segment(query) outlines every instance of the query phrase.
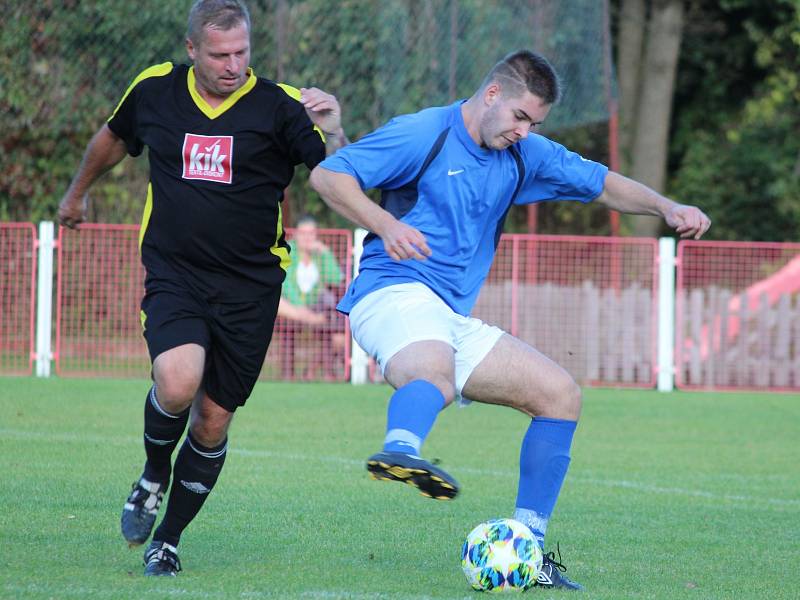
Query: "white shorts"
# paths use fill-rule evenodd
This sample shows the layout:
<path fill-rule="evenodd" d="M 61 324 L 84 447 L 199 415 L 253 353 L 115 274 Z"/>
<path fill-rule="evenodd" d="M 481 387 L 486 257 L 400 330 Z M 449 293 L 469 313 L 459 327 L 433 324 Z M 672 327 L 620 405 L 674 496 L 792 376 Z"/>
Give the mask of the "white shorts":
<path fill-rule="evenodd" d="M 494 346 L 504 331 L 475 318 L 462 316 L 455 312 L 439 297 L 424 284 L 415 282 L 388 286 L 372 292 L 363 298 L 354 306 L 349 315 L 352 335 L 362 349 L 376 359 L 382 374 L 390 358 L 410 344 L 421 341 L 437 340 L 449 344 L 455 351 L 455 387 L 460 400 L 462 389 L 470 375 Z"/>

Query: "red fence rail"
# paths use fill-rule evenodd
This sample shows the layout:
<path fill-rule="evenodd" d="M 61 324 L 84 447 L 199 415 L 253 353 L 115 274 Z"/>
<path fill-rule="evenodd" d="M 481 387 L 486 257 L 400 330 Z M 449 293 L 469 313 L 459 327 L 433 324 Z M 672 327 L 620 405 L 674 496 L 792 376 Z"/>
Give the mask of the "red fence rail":
<path fill-rule="evenodd" d="M 686 389 L 755 389 L 781 391 L 800 391 L 800 244 L 757 242 L 708 242 L 690 241 L 679 244 L 678 255 L 676 317 L 676 386 Z"/>
<path fill-rule="evenodd" d="M 566 368 L 575 379 L 583 384 L 650 387 L 655 384 L 657 287 L 657 241 L 653 239 L 506 234 L 502 237 L 494 263 L 474 310 L 474 316 L 498 326 L 535 347 Z"/>
<path fill-rule="evenodd" d="M 35 335 L 34 331 L 35 311 L 37 243 L 36 229 L 32 223 L 0 223 L 0 375 L 28 375 L 32 373 Z"/>
<path fill-rule="evenodd" d="M 504 234 L 501 238 L 492 268 L 477 300 L 472 316 L 501 328 L 530 344 L 563 366 L 576 380 L 585 385 L 629 387 L 653 387 L 656 375 L 657 297 L 657 239 L 519 234 Z M 372 360 L 369 372 L 373 381 L 382 380 Z"/>
<path fill-rule="evenodd" d="M 559 362 L 582 384 L 652 387 L 656 372 L 657 240 L 644 239 L 527 235 L 503 235 L 497 256 L 474 310 L 475 316 L 509 331 Z M 677 386 L 684 388 L 800 390 L 800 244 L 716 242 L 687 242 L 678 244 L 675 365 Z M 138 258 L 138 226 L 87 225 L 79 231 L 59 231 L 57 271 L 55 349 L 56 373 L 69 376 L 148 376 L 149 363 L 138 317 L 144 274 Z M 351 278 L 352 232 L 345 230 L 319 230 L 319 235 L 341 270 L 342 278 L 313 309 L 328 311 L 324 323 L 307 327 L 280 317 L 262 374 L 262 379 L 301 380 L 348 380 L 349 372 L 350 338 L 346 323 L 331 307 Z M 0 224 L 0 374 L 31 373 L 34 341 L 36 231 L 32 224 Z"/>
<path fill-rule="evenodd" d="M 55 362 L 57 374 L 62 376 L 147 377 L 149 373 L 149 361 L 140 323 L 140 303 L 143 293 L 144 271 L 139 258 L 138 244 L 139 226 L 132 225 L 82 224 L 79 230 L 59 229 L 57 266 Z"/>
<path fill-rule="evenodd" d="M 55 361 L 57 374 L 64 376 L 145 377 L 149 375 L 149 358 L 141 330 L 140 307 L 145 273 L 140 261 L 138 246 L 139 226 L 84 224 L 78 231 L 60 228 L 57 267 Z M 344 319 L 328 311 L 329 321 L 324 326 L 306 327 L 279 318 L 262 374 L 262 379 L 325 379 L 344 380 L 349 378 L 350 337 Z M 350 282 L 352 237 L 350 230 L 318 230 L 320 238 L 341 266 L 342 286 Z M 286 236 L 291 239 L 294 230 L 289 229 Z M 336 289 L 326 295 L 328 301 Z"/>

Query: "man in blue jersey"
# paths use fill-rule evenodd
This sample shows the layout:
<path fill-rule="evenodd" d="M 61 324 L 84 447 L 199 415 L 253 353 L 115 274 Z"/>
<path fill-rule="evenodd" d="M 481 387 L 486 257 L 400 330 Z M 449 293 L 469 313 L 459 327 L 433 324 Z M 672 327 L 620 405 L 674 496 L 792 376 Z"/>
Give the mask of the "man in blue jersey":
<path fill-rule="evenodd" d="M 354 339 L 375 359 L 395 391 L 390 400 L 383 450 L 368 459 L 367 468 L 374 478 L 412 483 L 426 496 L 446 500 L 457 495 L 459 486 L 449 474 L 420 457 L 420 448 L 441 409 L 459 398 L 513 407 L 533 418 L 521 446 L 519 485 L 514 518 L 528 525 L 541 545 L 570 461 L 570 446 L 581 408 L 581 391 L 565 369 L 519 339 L 469 316 L 490 267 L 509 206 L 551 200 L 596 201 L 621 212 L 662 216 L 682 237 L 698 239 L 711 226 L 708 217 L 696 207 L 675 203 L 643 185 L 585 159 L 533 131 L 545 119 L 559 95 L 558 77 L 545 58 L 524 49 L 510 54 L 492 68 L 474 95 L 468 100 L 399 117 L 324 161 L 312 171 L 311 184 L 334 210 L 373 233 L 366 238 L 359 273 L 337 308 L 349 316 Z M 537 585 L 573 589 L 582 587 L 568 579 L 552 552 L 547 555 Z M 369 188 L 382 189 L 381 205 L 374 204 L 361 190 Z"/>

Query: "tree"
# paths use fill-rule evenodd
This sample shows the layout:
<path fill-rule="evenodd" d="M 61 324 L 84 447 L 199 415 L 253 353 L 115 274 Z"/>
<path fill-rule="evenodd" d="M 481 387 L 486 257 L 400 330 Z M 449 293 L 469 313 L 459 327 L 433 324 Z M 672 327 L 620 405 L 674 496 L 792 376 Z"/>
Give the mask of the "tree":
<path fill-rule="evenodd" d="M 633 178 L 663 193 L 667 176 L 667 163 L 672 102 L 683 27 L 683 0 L 620 0 L 617 53 L 619 69 L 620 103 L 620 147 L 622 170 Z M 646 236 L 657 236 L 662 221 L 654 217 L 634 216 L 629 218 L 635 235 Z"/>
<path fill-rule="evenodd" d="M 702 201 L 714 222 L 710 234 L 719 239 L 796 241 L 800 230 L 800 83 L 796 68 L 800 61 L 800 3 L 796 0 L 779 0 L 767 6 L 747 0 L 725 0 L 715 6 L 696 8 L 686 35 L 705 39 L 705 44 L 691 44 L 681 70 L 684 79 L 676 100 L 679 107 L 674 145 L 676 169 L 670 187 L 678 197 Z"/>

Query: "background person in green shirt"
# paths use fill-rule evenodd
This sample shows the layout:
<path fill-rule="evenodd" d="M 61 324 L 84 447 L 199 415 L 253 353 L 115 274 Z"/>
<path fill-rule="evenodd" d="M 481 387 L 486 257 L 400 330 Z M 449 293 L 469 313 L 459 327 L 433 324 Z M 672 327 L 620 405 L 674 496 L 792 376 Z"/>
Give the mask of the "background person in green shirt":
<path fill-rule="evenodd" d="M 344 277 L 336 257 L 318 236 L 316 220 L 310 216 L 303 216 L 298 220 L 293 237 L 289 242 L 292 263 L 287 270 L 286 278 L 283 284 L 278 314 L 285 320 L 282 339 L 282 369 L 284 378 L 292 378 L 294 367 L 294 339 L 304 330 L 311 330 L 315 342 L 321 342 L 322 355 L 317 362 L 324 364 L 328 375 L 333 375 L 331 354 L 344 348 L 343 317 L 334 309 L 341 291 L 336 288 L 344 282 Z"/>

